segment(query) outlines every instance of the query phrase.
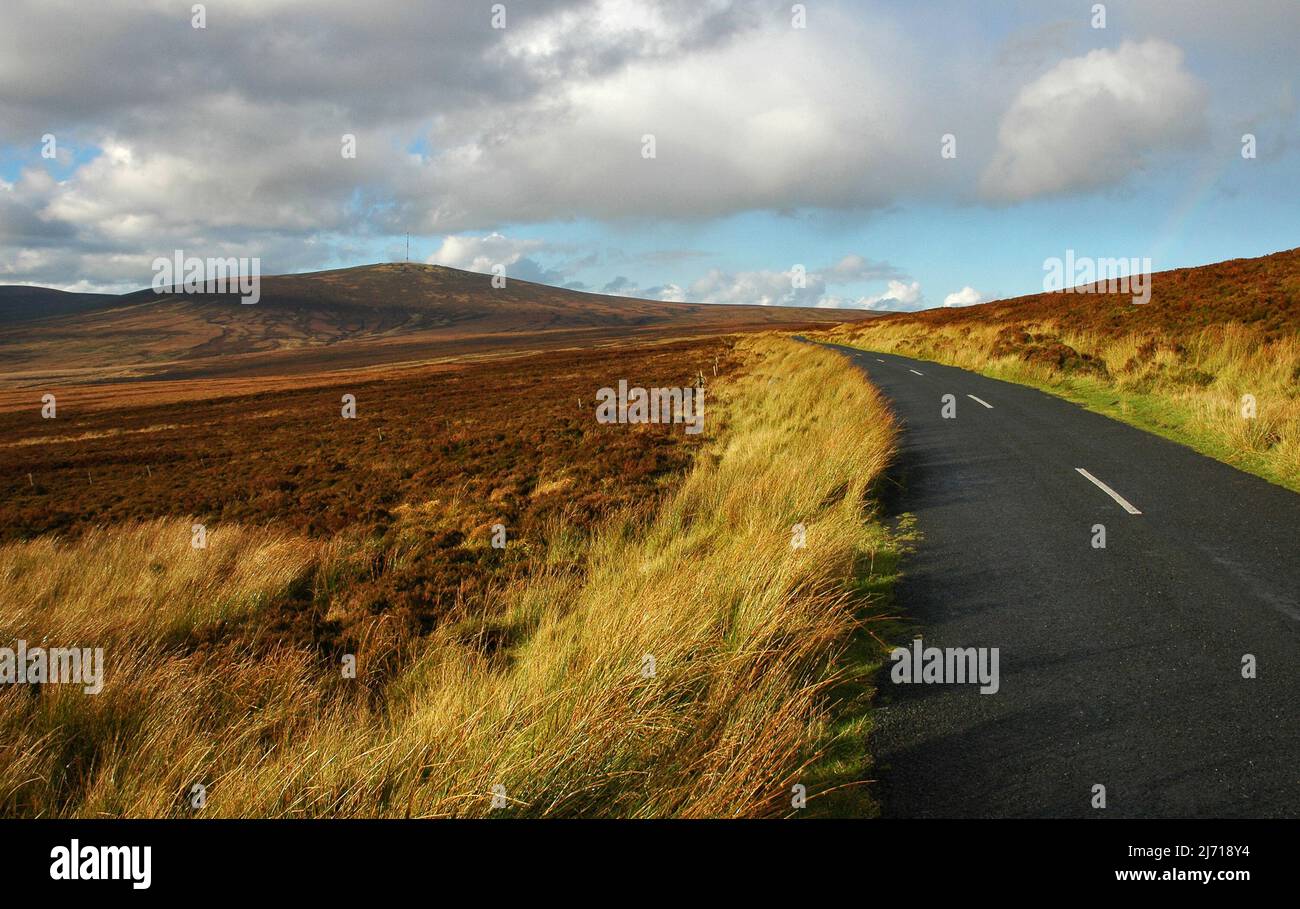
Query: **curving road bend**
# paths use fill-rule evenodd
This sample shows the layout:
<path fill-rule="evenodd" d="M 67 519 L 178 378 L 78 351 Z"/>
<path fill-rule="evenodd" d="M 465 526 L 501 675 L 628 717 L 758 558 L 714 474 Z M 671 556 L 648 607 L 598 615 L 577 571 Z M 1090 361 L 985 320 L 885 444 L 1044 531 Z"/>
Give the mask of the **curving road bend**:
<path fill-rule="evenodd" d="M 976 684 L 898 684 L 882 673 L 874 748 L 885 815 L 909 817 L 1237 817 L 1300 817 L 1300 496 L 1155 436 L 1036 390 L 939 364 L 825 344 L 845 354 L 888 396 L 903 428 L 891 509 L 915 514 L 923 539 L 904 565 L 898 601 L 927 646 L 999 648 L 999 691 L 983 695 Z M 955 418 L 942 417 L 943 395 L 953 394 Z M 1243 678 L 1243 657 L 1254 656 L 1257 677 Z M 1106 548 L 1095 548 L 1097 524 L 1105 526 Z M 1098 785 L 1104 786 L 1105 808 L 1094 807 Z"/>

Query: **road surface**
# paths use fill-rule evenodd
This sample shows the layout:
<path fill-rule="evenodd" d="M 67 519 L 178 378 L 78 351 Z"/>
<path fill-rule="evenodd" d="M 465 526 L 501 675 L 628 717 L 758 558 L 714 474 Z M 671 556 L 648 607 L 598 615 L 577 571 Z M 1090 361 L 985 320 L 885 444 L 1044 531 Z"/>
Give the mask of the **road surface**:
<path fill-rule="evenodd" d="M 904 565 L 898 600 L 926 646 L 998 648 L 1000 685 L 996 694 L 981 694 L 975 684 L 896 684 L 882 674 L 874 745 L 884 814 L 903 817 L 1300 816 L 1300 495 L 1043 392 L 934 363 L 828 345 L 847 354 L 889 398 L 903 428 L 890 510 L 915 513 L 923 539 Z M 954 395 L 956 417 L 946 420 L 941 413 L 943 395 Z M 1242 678 L 1245 655 L 1254 657 L 1257 677 Z M 1095 547 L 1096 525 L 1105 525 L 1105 549 Z M 1105 808 L 1094 807 L 1098 786 L 1104 786 Z"/>

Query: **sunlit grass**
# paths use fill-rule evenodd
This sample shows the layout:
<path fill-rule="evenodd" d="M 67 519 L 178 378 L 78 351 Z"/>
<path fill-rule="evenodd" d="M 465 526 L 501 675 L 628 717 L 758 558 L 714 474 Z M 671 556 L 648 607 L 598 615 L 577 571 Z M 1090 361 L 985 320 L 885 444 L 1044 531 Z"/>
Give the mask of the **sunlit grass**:
<path fill-rule="evenodd" d="M 819 790 L 848 784 L 865 770 L 865 677 L 873 662 L 862 631 L 895 568 L 896 542 L 871 519 L 869 489 L 890 458 L 894 426 L 880 398 L 840 356 L 777 337 L 742 341 L 747 368 L 742 376 L 710 390 L 706 445 L 689 472 L 656 509 L 625 512 L 594 529 L 554 527 L 533 548 L 534 569 L 497 592 L 496 608 L 452 615 L 421 639 L 402 639 L 383 615 L 374 616 L 355 657 L 366 686 L 344 678 L 332 655 L 266 635 L 258 617 L 288 597 L 326 612 L 346 591 L 346 561 L 362 543 L 310 541 L 234 526 L 210 534 L 207 551 L 191 551 L 188 521 L 164 521 L 97 531 L 72 544 L 45 539 L 0 547 L 0 634 L 106 648 L 106 683 L 94 697 L 70 686 L 0 690 L 0 812 L 11 815 L 150 816 L 783 816 L 791 813 L 791 788 L 802 781 L 815 805 Z M 196 782 L 206 789 L 206 806 L 197 813 L 190 800 Z M 806 526 L 806 547 L 791 546 L 794 524 Z M 375 674 L 374 662 L 397 667 Z"/>

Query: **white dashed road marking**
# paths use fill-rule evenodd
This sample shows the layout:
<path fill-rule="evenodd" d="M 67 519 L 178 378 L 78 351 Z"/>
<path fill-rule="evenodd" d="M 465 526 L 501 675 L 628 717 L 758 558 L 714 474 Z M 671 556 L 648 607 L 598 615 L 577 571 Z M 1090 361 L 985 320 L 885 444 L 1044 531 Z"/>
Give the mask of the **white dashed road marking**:
<path fill-rule="evenodd" d="M 1099 480 L 1083 468 L 1074 468 L 1078 472 L 1105 492 L 1130 514 L 1137 515 L 1142 513 L 1130 503 L 1103 482 Z"/>
<path fill-rule="evenodd" d="M 968 397 L 989 409 L 993 409 L 993 406 L 989 404 L 985 401 L 973 395 L 968 394 L 967 397 Z"/>
<path fill-rule="evenodd" d="M 909 371 L 915 374 L 920 376 L 924 375 L 924 374 L 914 369 L 909 369 Z"/>

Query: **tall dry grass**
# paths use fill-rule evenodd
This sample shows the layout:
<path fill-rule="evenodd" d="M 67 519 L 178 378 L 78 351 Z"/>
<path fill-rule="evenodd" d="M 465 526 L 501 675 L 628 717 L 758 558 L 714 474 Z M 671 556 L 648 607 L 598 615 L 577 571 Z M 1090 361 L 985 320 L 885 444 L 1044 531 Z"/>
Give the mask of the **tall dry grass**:
<path fill-rule="evenodd" d="M 99 644 L 182 643 L 199 627 L 248 616 L 274 596 L 308 579 L 325 547 L 292 536 L 232 525 L 212 529 L 205 548 L 193 547 L 190 523 L 161 520 L 109 529 L 98 528 L 69 544 L 47 536 L 22 545 L 6 547 L 0 565 L 0 628 L 17 637 L 47 637 L 64 642 L 93 641 Z"/>
<path fill-rule="evenodd" d="M 106 647 L 107 677 L 102 693 L 88 696 L 76 686 L 0 690 L 0 811 L 7 815 L 216 816 L 773 816 L 789 810 L 791 787 L 808 773 L 825 740 L 840 656 L 858 629 L 849 583 L 859 564 L 891 543 L 870 519 L 866 490 L 887 464 L 894 430 L 881 400 L 839 356 L 777 337 L 744 341 L 747 369 L 741 377 L 710 391 L 706 449 L 656 513 L 622 515 L 588 534 L 559 527 L 528 580 L 501 591 L 502 609 L 466 613 L 419 640 L 409 660 L 371 697 L 304 646 L 276 645 L 249 655 L 229 629 L 305 583 L 327 601 L 343 543 L 315 544 L 242 528 L 211 536 L 205 560 L 188 551 L 188 526 L 173 522 L 102 531 L 72 546 L 44 540 L 0 548 L 0 645 L 14 637 Z M 188 800 L 195 782 L 206 786 L 207 806 L 197 813 Z M 806 525 L 807 547 L 791 547 L 792 525 Z M 569 571 L 576 552 L 585 570 Z"/>
<path fill-rule="evenodd" d="M 969 320 L 944 324 L 891 319 L 835 333 L 837 342 L 936 361 L 1082 398 L 1104 412 L 1183 442 L 1210 455 L 1300 492 L 1300 335 L 1267 338 L 1248 326 L 1232 323 L 1177 334 L 1129 333 L 1116 336 L 1074 329 L 1055 320 L 1017 322 L 1014 328 L 1031 336 L 1050 337 L 1096 360 L 1102 368 L 1078 369 L 1076 363 L 1059 364 L 1025 354 L 1030 345 L 1008 345 L 1003 323 L 979 324 Z M 1242 416 L 1246 395 L 1254 398 L 1256 416 Z"/>

